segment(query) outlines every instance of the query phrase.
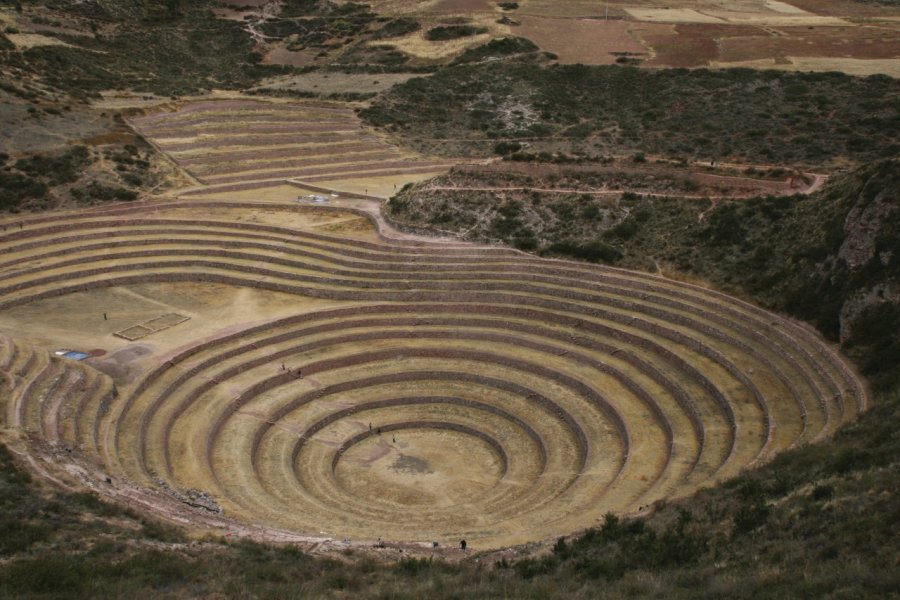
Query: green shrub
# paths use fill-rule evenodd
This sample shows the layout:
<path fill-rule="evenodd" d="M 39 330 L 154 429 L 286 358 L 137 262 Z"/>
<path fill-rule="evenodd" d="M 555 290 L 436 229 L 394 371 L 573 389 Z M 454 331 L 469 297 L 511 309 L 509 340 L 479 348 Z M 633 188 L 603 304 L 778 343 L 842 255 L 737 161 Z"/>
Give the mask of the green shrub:
<path fill-rule="evenodd" d="M 483 45 L 473 48 L 468 49 L 453 61 L 455 64 L 459 64 L 477 62 L 490 58 L 503 57 L 536 52 L 540 48 L 533 42 L 525 38 L 517 37 L 504 37 L 506 38 L 494 39 Z"/>
<path fill-rule="evenodd" d="M 421 573 L 430 569 L 432 565 L 432 558 L 427 558 L 403 557 L 397 562 L 396 567 L 398 572 L 406 576 L 413 577 L 417 576 Z"/>
<path fill-rule="evenodd" d="M 546 253 L 551 254 L 567 256 L 591 262 L 599 262 L 611 264 L 622 258 L 622 253 L 617 249 L 598 240 L 581 243 L 572 241 L 564 241 L 553 243 L 546 248 Z"/>
<path fill-rule="evenodd" d="M 743 501 L 734 517 L 733 534 L 736 536 L 745 534 L 757 529 L 767 522 L 771 510 L 761 498 Z"/>
<path fill-rule="evenodd" d="M 442 41 L 455 39 L 472 36 L 488 32 L 487 28 L 468 25 L 445 25 L 435 27 L 428 30 L 425 35 L 426 39 L 432 41 Z"/>
<path fill-rule="evenodd" d="M 421 24 L 415 20 L 401 17 L 390 20 L 372 34 L 372 39 L 383 39 L 403 36 L 417 31 L 421 29 Z"/>
<path fill-rule="evenodd" d="M 18 594 L 55 594 L 73 598 L 82 597 L 88 587 L 91 576 L 83 562 L 71 554 L 62 553 L 17 561 L 5 565 L 0 572 L 0 585 L 11 593 Z"/>
<path fill-rule="evenodd" d="M 522 146 L 520 142 L 512 141 L 502 141 L 497 144 L 494 148 L 494 153 L 500 155 L 509 155 L 518 152 Z"/>

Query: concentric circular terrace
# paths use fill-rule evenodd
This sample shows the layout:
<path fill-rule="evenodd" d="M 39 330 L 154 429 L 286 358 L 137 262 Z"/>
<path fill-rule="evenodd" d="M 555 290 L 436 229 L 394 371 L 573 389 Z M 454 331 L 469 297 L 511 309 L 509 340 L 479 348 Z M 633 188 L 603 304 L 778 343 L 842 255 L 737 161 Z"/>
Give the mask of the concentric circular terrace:
<path fill-rule="evenodd" d="M 45 440 L 95 458 L 114 479 L 185 496 L 200 490 L 232 519 L 279 529 L 340 539 L 455 540 L 464 537 L 483 547 L 540 539 L 589 526 L 607 512 L 627 512 L 735 474 L 787 448 L 826 436 L 866 407 L 865 391 L 843 361 L 811 330 L 715 291 L 640 273 L 529 257 L 509 250 L 471 245 L 364 239 L 289 225 L 296 205 L 176 202 L 118 207 L 76 214 L 45 216 L 8 224 L 0 239 L 0 316 L 77 294 L 158 285 L 239 289 L 291 298 L 288 312 L 254 314 L 216 330 L 192 333 L 192 320 L 175 326 L 187 342 L 167 346 L 139 339 L 146 356 L 114 384 L 96 358 L 80 363 L 49 357 L 15 336 L 1 337 L 0 366 L 14 387 L 5 422 Z M 239 216 L 261 208 L 285 214 L 282 226 Z M 95 320 L 103 307 L 90 306 Z"/>

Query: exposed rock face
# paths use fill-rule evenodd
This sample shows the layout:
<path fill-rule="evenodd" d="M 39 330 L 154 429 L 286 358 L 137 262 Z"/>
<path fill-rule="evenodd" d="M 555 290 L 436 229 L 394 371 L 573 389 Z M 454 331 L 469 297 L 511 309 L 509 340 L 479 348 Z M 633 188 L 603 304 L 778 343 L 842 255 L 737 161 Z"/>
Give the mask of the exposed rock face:
<path fill-rule="evenodd" d="M 886 218 L 895 208 L 897 199 L 890 198 L 890 190 L 885 189 L 878 193 L 872 201 L 866 203 L 864 190 L 859 200 L 847 215 L 844 228 L 846 236 L 837 256 L 845 261 L 850 268 L 854 269 L 865 264 L 874 256 L 877 237 Z M 890 260 L 890 256 L 881 259 Z"/>
<path fill-rule="evenodd" d="M 897 232 L 895 228 L 900 208 L 900 202 L 895 185 L 891 185 L 892 174 L 877 173 L 866 181 L 854 205 L 848 213 L 844 225 L 845 238 L 838 252 L 838 258 L 843 260 L 851 272 L 858 288 L 851 290 L 840 311 L 840 342 L 845 342 L 851 337 L 853 321 L 868 307 L 883 303 L 900 304 L 900 280 L 896 278 L 898 256 L 895 251 Z"/>

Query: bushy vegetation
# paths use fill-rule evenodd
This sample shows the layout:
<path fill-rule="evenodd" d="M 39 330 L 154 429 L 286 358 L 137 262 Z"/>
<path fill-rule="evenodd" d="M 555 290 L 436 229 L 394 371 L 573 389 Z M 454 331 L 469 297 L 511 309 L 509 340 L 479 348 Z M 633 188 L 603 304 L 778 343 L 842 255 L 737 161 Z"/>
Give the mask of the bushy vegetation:
<path fill-rule="evenodd" d="M 137 199 L 139 191 L 160 184 L 160 176 L 150 162 L 152 149 L 144 144 L 143 150 L 132 144 L 109 144 L 100 150 L 77 144 L 61 151 L 28 154 L 14 161 L 7 156 L 0 155 L 5 166 L 0 165 L 0 212 L 17 212 L 25 210 L 43 210 L 67 204 L 91 204 L 107 201 L 127 201 Z"/>
<path fill-rule="evenodd" d="M 134 19 L 124 20 L 108 33 L 92 36 L 59 36 L 70 46 L 41 46 L 29 49 L 19 57 L 23 67 L 37 74 L 58 89 L 75 91 L 79 94 L 95 94 L 103 90 L 124 89 L 168 95 L 181 95 L 215 87 L 236 89 L 250 86 L 263 76 L 276 74 L 285 71 L 281 67 L 259 64 L 261 57 L 253 52 L 253 42 L 241 23 L 213 18 L 205 2 L 195 3 L 183 4 L 178 17 L 173 18 L 149 8 L 153 3 L 146 3 Z"/>
<path fill-rule="evenodd" d="M 468 49 L 453 61 L 456 64 L 478 62 L 491 58 L 497 58 L 537 52 L 539 50 L 538 46 L 528 39 L 519 37 L 506 37 L 492 40 L 486 44 L 473 48 Z"/>
<path fill-rule="evenodd" d="M 404 36 L 417 31 L 421 29 L 421 24 L 415 20 L 401 17 L 392 19 L 388 21 L 379 29 L 372 33 L 372 39 L 384 39 Z"/>
<path fill-rule="evenodd" d="M 425 34 L 426 39 L 432 41 L 441 41 L 473 36 L 488 32 L 487 28 L 463 24 L 458 25 L 444 25 L 431 28 Z"/>
<path fill-rule="evenodd" d="M 273 40 L 286 39 L 290 50 L 296 51 L 308 49 L 313 49 L 325 52 L 338 49 L 358 38 L 362 34 L 376 21 L 376 15 L 368 10 L 367 6 L 354 3 L 339 4 L 325 1 L 287 3 L 282 5 L 281 18 L 267 20 L 260 23 L 259 29 Z"/>
<path fill-rule="evenodd" d="M 49 192 L 52 187 L 72 183 L 79 179 L 84 168 L 93 161 L 86 146 L 74 146 L 66 151 L 52 154 L 37 154 L 21 158 L 13 163 L 0 168 L 0 212 L 16 211 L 25 208 L 50 208 Z"/>
<path fill-rule="evenodd" d="M 90 153 L 87 147 L 79 145 L 57 155 L 35 155 L 17 160 L 14 167 L 29 177 L 37 179 L 42 179 L 49 185 L 58 185 L 75 181 L 79 176 L 81 172 L 91 161 Z"/>
<path fill-rule="evenodd" d="M 409 56 L 390 45 L 375 45 L 360 43 L 345 51 L 337 60 L 334 67 L 345 71 L 370 72 L 383 72 L 404 71 L 409 68 L 405 66 L 409 61 Z"/>
<path fill-rule="evenodd" d="M 402 191 L 387 204 L 388 213 L 399 221 L 413 225 L 463 232 L 471 239 L 501 241 L 526 251 L 648 270 L 660 264 L 676 272 L 698 276 L 720 288 L 749 297 L 773 309 L 789 313 L 815 325 L 828 338 L 841 341 L 878 389 L 891 389 L 900 379 L 900 327 L 892 327 L 900 313 L 895 295 L 900 294 L 900 175 L 900 162 L 888 159 L 835 179 L 823 190 L 810 196 L 760 198 L 755 200 L 716 201 L 678 199 L 678 180 L 668 184 L 671 197 L 656 198 L 631 192 L 616 200 L 580 194 L 545 194 L 526 190 L 514 196 L 506 192 L 435 190 L 414 186 Z M 522 177 L 488 172 L 481 181 L 470 173 L 469 188 L 522 185 Z M 617 183 L 622 187 L 638 188 L 647 184 L 639 178 L 620 174 Z M 581 184 L 606 184 L 594 175 Z M 852 249 L 861 247 L 869 249 L 855 254 Z"/>
<path fill-rule="evenodd" d="M 740 69 L 719 70 L 681 69 L 654 70 L 612 66 L 556 65 L 548 68 L 527 61 L 499 64 L 458 65 L 428 78 L 416 78 L 394 87 L 361 114 L 374 124 L 393 128 L 419 147 L 435 152 L 487 155 L 498 139 L 527 138 L 538 150 L 563 146 L 569 151 L 622 156 L 640 152 L 677 158 L 733 159 L 750 163 L 817 164 L 844 159 L 863 161 L 887 158 L 900 153 L 900 81 L 884 76 L 858 78 L 838 73 L 794 73 Z"/>

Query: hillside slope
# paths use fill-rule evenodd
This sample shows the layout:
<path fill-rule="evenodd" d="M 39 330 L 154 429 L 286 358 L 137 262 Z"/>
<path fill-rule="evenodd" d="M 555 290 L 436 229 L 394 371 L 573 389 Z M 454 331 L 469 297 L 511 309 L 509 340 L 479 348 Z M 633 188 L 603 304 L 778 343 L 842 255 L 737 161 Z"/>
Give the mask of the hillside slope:
<path fill-rule="evenodd" d="M 861 368 L 879 390 L 900 383 L 900 327 L 887 326 L 900 321 L 900 161 L 889 159 L 833 179 L 825 189 L 808 196 L 762 198 L 754 200 L 692 200 L 627 193 L 620 199 L 585 195 L 526 192 L 513 195 L 495 191 L 468 192 L 440 189 L 440 182 L 419 184 L 406 189 L 386 203 L 387 214 L 402 224 L 451 230 L 478 241 L 497 239 L 539 254 L 592 260 L 630 268 L 671 271 L 694 276 L 733 293 L 748 296 L 766 306 L 812 323 L 828 338 L 839 342 L 860 361 Z M 489 191 L 493 175 L 486 173 L 480 183 Z M 509 187 L 517 185 L 515 179 L 503 183 Z"/>
<path fill-rule="evenodd" d="M 666 69 L 652 70 L 612 66 L 555 65 L 547 68 L 528 60 L 519 63 L 463 65 L 445 69 L 431 77 L 410 79 L 375 100 L 361 115 L 377 125 L 388 127 L 412 143 L 433 152 L 465 152 L 475 155 L 490 155 L 501 142 L 519 142 L 535 152 L 562 152 L 581 157 L 643 153 L 678 158 L 696 157 L 710 160 L 823 166 L 842 162 L 890 158 L 900 150 L 898 135 L 900 83 L 887 76 L 873 76 L 861 79 L 838 73 L 786 73 L 745 69 L 709 70 Z"/>

